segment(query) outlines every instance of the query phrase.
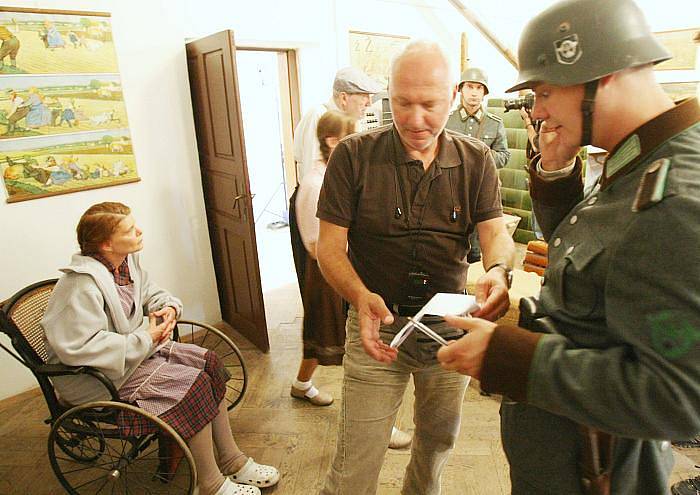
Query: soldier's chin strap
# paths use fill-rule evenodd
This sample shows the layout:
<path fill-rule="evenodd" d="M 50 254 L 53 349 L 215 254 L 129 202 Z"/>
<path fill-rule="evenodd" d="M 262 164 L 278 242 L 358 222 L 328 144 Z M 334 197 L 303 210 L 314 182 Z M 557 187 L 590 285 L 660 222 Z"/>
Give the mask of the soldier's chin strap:
<path fill-rule="evenodd" d="M 599 81 L 598 79 L 585 83 L 584 90 L 584 97 L 581 104 L 581 108 L 583 119 L 582 126 L 583 124 L 581 146 L 585 146 L 591 144 L 592 127 L 593 117 L 595 98 Z"/>

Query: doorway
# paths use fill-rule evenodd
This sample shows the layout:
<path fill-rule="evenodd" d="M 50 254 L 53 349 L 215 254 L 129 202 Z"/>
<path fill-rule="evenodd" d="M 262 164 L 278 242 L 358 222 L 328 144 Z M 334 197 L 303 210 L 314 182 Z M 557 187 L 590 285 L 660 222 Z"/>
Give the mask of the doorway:
<path fill-rule="evenodd" d="M 274 328 L 280 323 L 293 321 L 298 312 L 294 303 L 299 298 L 289 235 L 288 220 L 288 202 L 296 184 L 296 172 L 293 155 L 293 130 L 299 118 L 295 55 L 292 50 L 275 50 L 237 47 L 236 57 L 245 144 L 251 190 L 254 195 L 252 199 L 262 289 L 268 328 Z M 294 314 L 289 314 L 290 308 L 294 308 Z"/>

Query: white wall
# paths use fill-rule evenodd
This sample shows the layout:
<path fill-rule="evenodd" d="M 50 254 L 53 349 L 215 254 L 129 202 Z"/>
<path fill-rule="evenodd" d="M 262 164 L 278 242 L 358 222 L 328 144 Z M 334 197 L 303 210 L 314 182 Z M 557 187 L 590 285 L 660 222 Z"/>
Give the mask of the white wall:
<path fill-rule="evenodd" d="M 494 84 L 503 87 L 515 77 L 515 72 L 496 50 L 444 0 L 259 0 L 255 2 L 240 0 L 185 0 L 186 15 L 185 30 L 187 38 L 196 38 L 225 29 L 233 29 L 237 45 L 247 46 L 293 48 L 298 49 L 302 113 L 309 107 L 328 100 L 335 70 L 349 64 L 348 30 L 364 31 L 431 39 L 439 42 L 451 57 L 458 72 L 460 52 L 460 33 L 465 30 L 468 34 L 473 63 L 479 64 L 490 72 L 507 74 L 507 81 Z"/>
<path fill-rule="evenodd" d="M 22 287 L 39 280 L 58 276 L 57 268 L 66 264 L 71 254 L 76 251 L 75 226 L 81 213 L 93 203 L 109 200 L 120 201 L 132 207 L 137 221 L 145 232 L 144 262 L 155 281 L 183 299 L 187 316 L 210 322 L 221 321 L 204 208 L 185 57 L 182 2 L 171 0 L 115 0 L 111 1 L 45 0 L 41 1 L 13 1 L 10 6 L 111 12 L 114 37 L 135 156 L 141 181 L 137 183 L 11 204 L 0 201 L 0 268 L 0 301 Z M 32 376 L 0 350 L 0 399 L 37 385 Z"/>
<path fill-rule="evenodd" d="M 184 0 L 186 12 L 185 31 L 187 37 L 199 37 L 225 29 L 233 29 L 237 45 L 297 48 L 299 56 L 302 111 L 328 99 L 334 74 L 337 69 L 349 64 L 348 31 L 352 30 L 401 35 L 438 41 L 452 58 L 454 66 L 459 69 L 461 32 L 467 32 L 471 65 L 485 69 L 489 75 L 491 94 L 496 97 L 516 81 L 516 71 L 486 39 L 446 0 L 294 0 Z M 537 13 L 552 4 L 556 0 L 500 0 L 463 0 L 464 4 L 476 14 L 504 44 L 517 54 L 517 41 L 526 22 Z M 692 8 L 688 0 L 670 0 L 663 2 L 652 0 L 637 0 L 655 31 L 700 26 L 700 9 Z"/>

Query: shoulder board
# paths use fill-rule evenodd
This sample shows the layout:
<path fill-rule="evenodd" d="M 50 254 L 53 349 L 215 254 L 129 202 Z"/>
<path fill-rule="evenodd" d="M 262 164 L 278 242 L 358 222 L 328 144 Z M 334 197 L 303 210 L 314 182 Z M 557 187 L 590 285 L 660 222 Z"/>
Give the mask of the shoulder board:
<path fill-rule="evenodd" d="M 490 113 L 490 112 L 486 114 L 487 116 L 488 117 L 498 122 L 503 122 L 502 116 L 501 118 L 500 116 Z"/>
<path fill-rule="evenodd" d="M 644 173 L 639 183 L 634 201 L 632 205 L 632 211 L 637 212 L 648 208 L 662 201 L 666 188 L 666 184 L 671 163 L 670 158 L 663 158 L 655 161 L 650 164 Z"/>

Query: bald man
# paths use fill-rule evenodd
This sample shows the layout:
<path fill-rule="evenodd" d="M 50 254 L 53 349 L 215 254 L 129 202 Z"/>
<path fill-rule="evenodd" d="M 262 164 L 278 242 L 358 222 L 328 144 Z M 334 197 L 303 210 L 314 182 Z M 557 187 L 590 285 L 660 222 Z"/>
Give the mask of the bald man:
<path fill-rule="evenodd" d="M 415 433 L 412 453 L 403 484 L 403 495 L 439 495 L 441 473 L 459 432 L 461 408 L 468 378 L 443 371 L 436 361 L 437 344 L 414 333 L 397 349 L 387 345 L 402 327 L 436 292 L 463 293 L 466 286 L 468 234 L 476 228 L 482 240 L 486 273 L 478 282 L 477 297 L 483 308 L 476 314 L 492 321 L 505 313 L 509 305 L 508 290 L 514 247 L 504 225 L 496 169 L 492 154 L 485 144 L 444 128 L 456 93 L 445 54 L 435 43 L 413 42 L 392 63 L 389 93 L 394 124 L 351 136 L 339 143 L 329 161 L 319 201 L 320 232 L 317 251 L 320 267 L 327 281 L 351 304 L 347 320 L 343 396 L 337 452 L 321 494 L 374 495 L 391 429 L 411 375 L 415 384 Z M 447 340 L 461 338 L 462 332 L 431 316 L 421 320 Z"/>

